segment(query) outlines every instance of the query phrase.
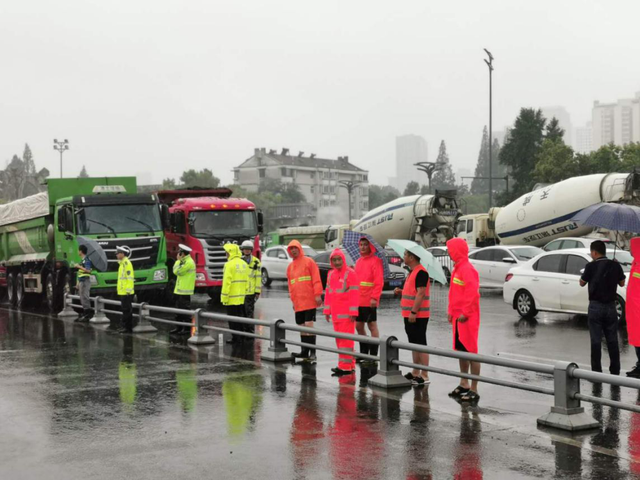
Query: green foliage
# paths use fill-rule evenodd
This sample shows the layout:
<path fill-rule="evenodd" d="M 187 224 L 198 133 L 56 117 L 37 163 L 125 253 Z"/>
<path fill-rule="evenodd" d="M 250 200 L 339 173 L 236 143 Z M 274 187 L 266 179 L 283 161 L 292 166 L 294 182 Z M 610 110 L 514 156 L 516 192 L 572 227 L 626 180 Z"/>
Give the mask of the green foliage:
<path fill-rule="evenodd" d="M 429 194 L 429 186 L 427 185 L 422 185 L 420 188 L 420 194 L 423 195 Z"/>
<path fill-rule="evenodd" d="M 535 183 L 534 173 L 537 159 L 544 140 L 544 130 L 546 123 L 541 111 L 528 108 L 522 108 L 509 135 L 500 151 L 499 158 L 501 164 L 507 168 L 513 180 L 510 185 L 511 189 L 509 195 L 500 196 L 501 202 L 508 202 L 530 191 Z"/>
<path fill-rule="evenodd" d="M 534 175 L 536 182 L 549 183 L 555 183 L 566 178 L 577 176 L 581 174 L 579 163 L 576 160 L 573 149 L 565 144 L 559 136 L 552 139 L 548 138 L 544 140 L 541 150 L 537 155 Z"/>
<path fill-rule="evenodd" d="M 306 199 L 304 195 L 297 184 L 293 183 L 284 183 L 277 179 L 265 178 L 260 184 L 258 193 L 273 195 L 276 200 L 276 203 L 292 204 L 299 203 L 306 203 Z"/>
<path fill-rule="evenodd" d="M 393 187 L 386 185 L 387 186 L 373 185 L 369 185 L 369 210 L 372 210 L 377 207 L 396 199 L 396 198 L 400 197 L 400 192 Z"/>
<path fill-rule="evenodd" d="M 436 189 L 445 190 L 455 188 L 455 176 L 452 170 L 447 151 L 445 141 L 442 139 L 439 149 L 438 158 L 437 156 L 436 163 L 441 166 L 435 173 L 432 180 L 432 187 L 435 192 Z"/>
<path fill-rule="evenodd" d="M 26 174 L 31 175 L 36 175 L 36 169 L 34 160 L 32 152 L 28 144 L 25 144 L 22 161 L 24 162 L 24 166 Z"/>
<path fill-rule="evenodd" d="M 25 154 L 28 161 L 26 162 L 15 154 L 12 159 L 4 170 L 0 170 L 0 197 L 3 203 L 5 203 L 44 191 L 46 187 L 42 184 L 49 175 L 49 171 L 44 168 L 37 172 L 30 148 L 25 144 Z"/>
<path fill-rule="evenodd" d="M 165 178 L 162 183 L 162 189 L 164 190 L 168 190 L 175 189 L 177 185 L 175 179 L 169 178 Z"/>
<path fill-rule="evenodd" d="M 487 213 L 489 208 L 488 196 L 488 192 L 487 194 L 469 195 L 463 196 L 459 196 L 458 204 L 464 214 Z"/>
<path fill-rule="evenodd" d="M 85 166 L 83 164 L 83 166 L 78 176 L 78 178 L 89 178 L 89 175 L 87 171 Z"/>
<path fill-rule="evenodd" d="M 485 125 L 483 132 L 476 168 L 474 173 L 474 177 L 484 177 L 484 179 L 478 178 L 473 180 L 471 186 L 471 193 L 475 195 L 484 194 L 488 194 L 489 184 L 488 178 L 490 174 L 489 163 L 489 136 L 487 127 Z M 493 139 L 491 155 L 491 162 L 492 166 L 491 171 L 491 175 L 494 179 L 492 185 L 494 192 L 502 192 L 506 187 L 506 182 L 496 179 L 506 175 L 507 170 L 506 166 L 502 165 L 499 160 L 500 154 L 500 146 L 497 139 Z"/>
<path fill-rule="evenodd" d="M 403 193 L 404 196 L 417 195 L 420 191 L 420 186 L 418 182 L 414 181 L 410 181 L 407 185 Z"/>
<path fill-rule="evenodd" d="M 549 122 L 546 128 L 546 136 L 545 134 L 546 139 L 553 141 L 558 141 L 564 143 L 563 137 L 566 131 L 559 126 L 559 122 L 554 116 Z"/>
<path fill-rule="evenodd" d="M 220 179 L 214 176 L 212 171 L 208 169 L 204 169 L 200 171 L 191 169 L 183 172 L 182 176 L 180 178 L 181 186 L 185 188 L 195 187 L 208 188 L 217 188 L 220 184 Z"/>

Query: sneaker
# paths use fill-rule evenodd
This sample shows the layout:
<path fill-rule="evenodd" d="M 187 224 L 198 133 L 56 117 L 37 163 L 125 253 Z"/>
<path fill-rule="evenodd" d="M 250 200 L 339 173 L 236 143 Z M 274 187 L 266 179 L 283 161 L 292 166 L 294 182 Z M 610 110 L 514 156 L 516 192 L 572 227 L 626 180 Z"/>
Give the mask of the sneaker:
<path fill-rule="evenodd" d="M 640 378 L 640 368 L 639 366 L 635 366 L 632 370 L 626 373 L 626 376 L 634 378 Z"/>
<path fill-rule="evenodd" d="M 421 386 L 425 385 L 425 381 L 422 377 L 418 376 L 413 376 L 412 383 L 415 386 Z"/>
<path fill-rule="evenodd" d="M 363 363 L 367 361 L 366 359 L 360 358 L 359 357 L 355 359 L 356 363 Z"/>
<path fill-rule="evenodd" d="M 314 355 L 312 355 L 306 359 L 308 363 L 312 364 L 316 364 L 317 362 L 317 357 Z"/>
<path fill-rule="evenodd" d="M 404 376 L 407 380 L 412 381 L 413 381 L 414 377 L 412 373 L 410 372 L 404 375 Z"/>

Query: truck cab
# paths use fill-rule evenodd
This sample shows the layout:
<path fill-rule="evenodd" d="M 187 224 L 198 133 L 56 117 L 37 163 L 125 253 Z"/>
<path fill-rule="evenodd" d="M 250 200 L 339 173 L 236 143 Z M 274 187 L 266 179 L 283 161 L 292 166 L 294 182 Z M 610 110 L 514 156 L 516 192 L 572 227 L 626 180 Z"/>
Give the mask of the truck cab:
<path fill-rule="evenodd" d="M 260 258 L 260 234 L 263 228 L 263 217 L 252 202 L 245 199 L 231 197 L 232 191 L 226 188 L 210 189 L 194 189 L 159 191 L 158 196 L 163 203 L 169 207 L 170 227 L 166 230 L 168 262 L 170 273 L 177 257 L 180 243 L 192 248 L 192 255 L 196 264 L 196 293 L 206 293 L 214 300 L 219 299 L 222 284 L 223 268 L 226 261 L 226 254 L 222 246 L 227 243 L 235 243 L 239 245 L 244 241 L 251 240 L 254 246 L 254 256 Z M 175 279 L 171 278 L 169 286 L 169 291 Z"/>
<path fill-rule="evenodd" d="M 464 239 L 470 247 L 482 247 L 494 245 L 500 243 L 495 233 L 494 219 L 499 209 L 495 208 L 488 213 L 470 214 L 459 217 L 456 226 L 456 237 Z"/>

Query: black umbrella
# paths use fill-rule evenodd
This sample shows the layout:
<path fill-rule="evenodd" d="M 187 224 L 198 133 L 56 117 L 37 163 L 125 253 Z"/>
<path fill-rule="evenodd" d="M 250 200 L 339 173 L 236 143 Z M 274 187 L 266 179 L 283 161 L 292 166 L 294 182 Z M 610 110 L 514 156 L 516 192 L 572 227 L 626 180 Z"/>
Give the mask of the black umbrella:
<path fill-rule="evenodd" d="M 102 272 L 107 271 L 108 265 L 107 255 L 99 244 L 94 240 L 89 238 L 78 236 L 77 239 L 79 245 L 85 245 L 87 248 L 87 256 L 95 269 Z"/>

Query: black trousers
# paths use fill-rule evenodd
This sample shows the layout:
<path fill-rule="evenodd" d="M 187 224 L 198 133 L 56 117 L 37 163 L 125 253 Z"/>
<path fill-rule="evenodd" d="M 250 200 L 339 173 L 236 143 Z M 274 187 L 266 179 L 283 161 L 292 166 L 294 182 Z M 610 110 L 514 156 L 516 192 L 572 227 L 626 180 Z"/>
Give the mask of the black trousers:
<path fill-rule="evenodd" d="M 255 294 L 245 296 L 245 301 L 244 305 L 245 317 L 248 318 L 254 318 L 255 306 L 257 299 Z M 243 326 L 245 331 L 253 333 L 255 332 L 255 326 L 246 324 Z"/>
<path fill-rule="evenodd" d="M 122 327 L 128 331 L 131 332 L 133 328 L 133 309 L 132 304 L 134 295 L 124 295 L 119 297 L 121 301 L 122 309 Z"/>
<path fill-rule="evenodd" d="M 227 305 L 227 315 L 239 317 L 245 317 L 245 310 L 244 304 L 239 305 Z M 229 321 L 229 329 L 237 331 L 244 331 L 245 325 L 241 323 Z M 232 334 L 232 340 L 236 341 L 240 341 L 244 337 L 237 335 Z"/>
<path fill-rule="evenodd" d="M 603 303 L 591 301 L 589 305 L 588 314 L 588 321 L 590 333 L 591 345 L 591 366 L 593 371 L 602 372 L 601 358 L 602 354 L 601 349 L 602 338 L 604 334 L 610 359 L 610 365 L 609 370 L 611 374 L 618 375 L 620 372 L 620 357 L 617 333 L 618 325 L 618 321 L 615 307 L 615 303 Z"/>
<path fill-rule="evenodd" d="M 190 310 L 191 306 L 190 295 L 180 295 L 174 294 L 176 308 L 186 310 Z M 191 315 L 176 315 L 175 320 L 178 321 L 191 323 L 192 319 Z M 183 331 L 189 330 L 190 327 L 180 326 L 179 328 Z"/>

